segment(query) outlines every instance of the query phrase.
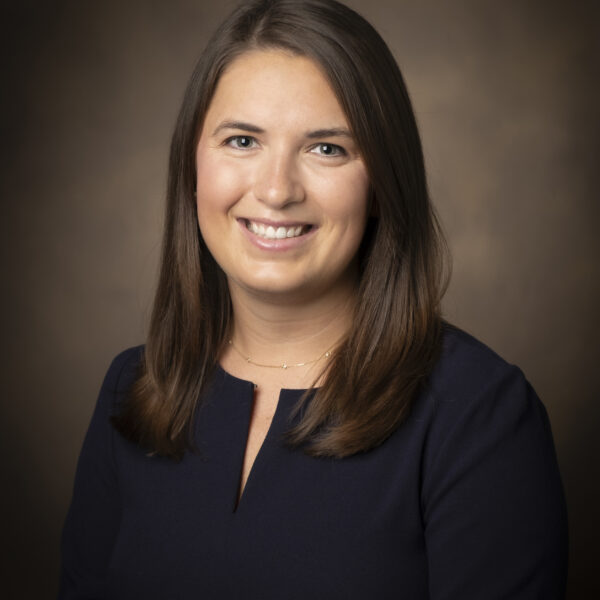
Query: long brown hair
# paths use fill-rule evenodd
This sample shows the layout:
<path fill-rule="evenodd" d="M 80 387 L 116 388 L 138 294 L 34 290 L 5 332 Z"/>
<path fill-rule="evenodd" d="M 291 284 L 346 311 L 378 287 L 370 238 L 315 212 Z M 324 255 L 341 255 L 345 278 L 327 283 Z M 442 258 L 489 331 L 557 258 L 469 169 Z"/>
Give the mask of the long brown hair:
<path fill-rule="evenodd" d="M 421 144 L 411 104 L 401 73 L 386 44 L 370 24 L 352 10 L 333 0 L 260 0 L 243 3 L 217 30 L 198 62 L 187 88 L 172 140 L 169 167 L 167 207 L 160 276 L 140 374 L 113 425 L 127 438 L 159 454 L 177 458 L 192 447 L 191 426 L 205 385 L 214 370 L 231 321 L 231 303 L 225 276 L 207 249 L 198 228 L 194 195 L 196 146 L 205 115 L 219 79 L 230 62 L 250 49 L 279 48 L 311 58 L 323 69 L 347 117 L 369 174 L 374 211 L 361 246 L 360 282 L 353 325 L 327 367 L 323 383 L 308 403 L 305 396 L 300 423 L 289 432 L 288 441 L 314 456 L 342 457 L 373 448 L 384 441 L 405 419 L 415 395 L 435 362 L 441 339 L 440 301 L 443 291 L 444 243 L 428 197 Z"/>

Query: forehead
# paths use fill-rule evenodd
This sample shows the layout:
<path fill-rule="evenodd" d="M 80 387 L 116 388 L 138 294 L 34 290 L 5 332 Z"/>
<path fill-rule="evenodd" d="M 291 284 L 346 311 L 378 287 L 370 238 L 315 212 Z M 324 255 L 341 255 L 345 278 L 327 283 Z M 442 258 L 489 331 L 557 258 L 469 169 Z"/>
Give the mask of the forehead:
<path fill-rule="evenodd" d="M 236 58 L 226 69 L 219 80 L 205 119 L 205 125 L 210 126 L 215 120 L 228 119 L 259 121 L 256 125 L 262 125 L 266 122 L 294 125 L 311 121 L 310 127 L 347 126 L 347 119 L 329 82 L 319 65 L 310 58 L 275 49 L 249 51 Z"/>

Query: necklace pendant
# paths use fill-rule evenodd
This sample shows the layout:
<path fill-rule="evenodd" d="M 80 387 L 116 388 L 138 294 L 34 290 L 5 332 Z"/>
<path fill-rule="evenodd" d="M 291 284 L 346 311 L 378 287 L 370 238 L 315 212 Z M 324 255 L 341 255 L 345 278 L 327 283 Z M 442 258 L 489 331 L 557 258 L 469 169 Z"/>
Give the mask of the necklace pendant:
<path fill-rule="evenodd" d="M 324 354 L 315 359 L 299 363 L 294 363 L 289 365 L 285 362 L 279 365 L 277 364 L 264 364 L 253 361 L 250 357 L 241 352 L 233 343 L 233 339 L 229 339 L 228 343 L 235 351 L 238 355 L 248 363 L 259 367 L 270 368 L 281 368 L 285 370 L 289 368 L 298 367 L 303 367 L 307 365 L 315 363 L 324 358 L 329 358 L 331 355 L 331 350 L 327 350 Z"/>

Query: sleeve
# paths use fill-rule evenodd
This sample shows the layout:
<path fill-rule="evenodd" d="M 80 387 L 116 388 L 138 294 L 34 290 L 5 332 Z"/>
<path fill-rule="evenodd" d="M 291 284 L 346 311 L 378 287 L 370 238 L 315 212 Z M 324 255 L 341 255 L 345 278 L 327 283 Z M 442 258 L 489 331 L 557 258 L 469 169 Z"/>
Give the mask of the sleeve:
<path fill-rule="evenodd" d="M 113 449 L 114 430 L 109 421 L 121 384 L 121 373 L 132 357 L 133 349 L 121 354 L 114 359 L 105 377 L 78 461 L 72 499 L 63 530 L 61 542 L 61 564 L 59 600 L 84 599 L 88 600 L 105 598 L 106 575 L 113 546 L 118 532 L 120 516 L 120 501 Z"/>
<path fill-rule="evenodd" d="M 422 503 L 428 558 L 431 600 L 500 600 L 559 599 L 565 596 L 567 561 L 567 522 L 564 498 L 548 417 L 542 404 L 518 368 L 503 365 L 494 375 L 484 378 L 480 391 L 439 401 L 439 427 L 433 436 L 436 440 L 425 457 Z"/>

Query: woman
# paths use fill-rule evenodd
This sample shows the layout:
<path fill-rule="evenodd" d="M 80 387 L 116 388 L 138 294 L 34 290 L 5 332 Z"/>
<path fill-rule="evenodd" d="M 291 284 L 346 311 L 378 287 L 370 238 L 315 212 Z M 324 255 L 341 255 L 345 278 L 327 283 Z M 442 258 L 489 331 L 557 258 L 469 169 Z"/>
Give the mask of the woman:
<path fill-rule="evenodd" d="M 404 83 L 390 52 L 374 29 L 353 11 L 331 0 L 244 2 L 219 29 L 204 52 L 188 86 L 172 142 L 162 267 L 147 344 L 120 354 L 109 368 L 80 458 L 72 504 L 64 529 L 61 598 L 459 598 L 560 598 L 565 591 L 565 511 L 547 413 L 520 371 L 462 332 L 441 323 L 443 247 L 427 194 L 420 140 Z"/>

